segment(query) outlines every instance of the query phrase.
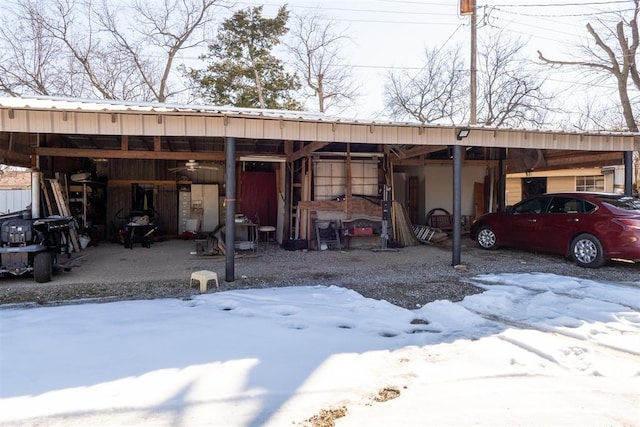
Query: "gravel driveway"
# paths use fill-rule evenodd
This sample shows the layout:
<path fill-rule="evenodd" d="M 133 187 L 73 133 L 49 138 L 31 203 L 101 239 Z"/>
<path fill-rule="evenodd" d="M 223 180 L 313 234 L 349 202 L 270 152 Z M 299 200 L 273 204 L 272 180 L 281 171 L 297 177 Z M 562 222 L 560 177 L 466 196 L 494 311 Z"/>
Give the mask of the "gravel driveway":
<path fill-rule="evenodd" d="M 157 242 L 147 248 L 126 249 L 119 244 L 105 243 L 85 249 L 79 254 L 78 267 L 55 274 L 52 283 L 36 284 L 31 277 L 18 278 L 10 276 L 0 279 L 0 305 L 46 305 L 77 302 L 174 297 L 189 298 L 200 291 L 197 287 L 189 288 L 190 272 L 204 269 L 217 272 L 220 280 L 220 290 L 299 285 L 336 285 L 352 289 L 367 297 L 386 300 L 394 304 L 411 309 L 439 299 L 456 301 L 482 290 L 469 283 L 472 277 L 483 274 L 512 272 L 519 273 L 541 272 L 603 281 L 640 282 L 640 265 L 613 262 L 600 269 L 584 269 L 559 256 L 538 254 L 506 249 L 487 251 L 476 248 L 472 242 L 463 237 L 460 269 L 452 267 L 451 241 L 446 241 L 436 246 L 423 245 L 387 251 L 364 249 L 312 251 L 285 251 L 274 246 L 258 252 L 241 252 L 236 256 L 235 281 L 225 282 L 225 256 L 195 256 L 195 242 L 180 240 Z"/>

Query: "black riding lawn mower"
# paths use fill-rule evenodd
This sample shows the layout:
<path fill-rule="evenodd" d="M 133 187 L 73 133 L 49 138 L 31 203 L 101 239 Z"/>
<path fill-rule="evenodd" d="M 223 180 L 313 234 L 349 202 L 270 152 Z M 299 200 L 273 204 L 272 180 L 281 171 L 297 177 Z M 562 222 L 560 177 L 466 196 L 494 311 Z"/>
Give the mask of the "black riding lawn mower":
<path fill-rule="evenodd" d="M 70 257 L 69 238 L 69 233 L 74 224 L 74 217 L 63 217 L 59 216 L 36 219 L 32 219 L 30 210 L 0 215 L 0 276 L 8 274 L 19 276 L 32 272 L 36 282 L 42 283 L 51 281 L 54 266 L 62 265 L 58 264 L 58 255 L 66 254 Z"/>

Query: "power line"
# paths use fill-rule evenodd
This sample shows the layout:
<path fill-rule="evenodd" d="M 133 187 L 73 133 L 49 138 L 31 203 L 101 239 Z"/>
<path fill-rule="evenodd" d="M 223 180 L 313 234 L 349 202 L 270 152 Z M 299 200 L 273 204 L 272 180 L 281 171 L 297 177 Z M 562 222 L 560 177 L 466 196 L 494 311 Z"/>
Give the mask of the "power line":
<path fill-rule="evenodd" d="M 400 21 L 378 20 L 355 19 L 339 18 L 332 18 L 333 21 L 342 22 L 349 22 L 372 23 L 382 24 L 419 25 L 430 25 L 447 26 L 460 25 L 454 22 L 446 23 L 448 22 L 427 22 L 405 21 Z"/>
<path fill-rule="evenodd" d="M 595 16 L 609 14 L 616 14 L 633 11 L 635 9 L 626 9 L 611 11 L 605 11 L 585 13 L 561 14 L 539 14 L 518 12 L 514 12 L 501 9 L 497 7 L 496 10 L 509 14 L 530 17 L 550 18 L 559 17 L 576 17 Z"/>
<path fill-rule="evenodd" d="M 607 5 L 620 4 L 628 4 L 629 0 L 613 0 L 611 1 L 590 2 L 582 3 L 556 3 L 558 2 L 550 3 L 528 4 L 498 4 L 493 6 L 500 7 L 515 7 L 519 8 L 524 7 L 557 7 L 580 6 Z"/>
<path fill-rule="evenodd" d="M 354 12 L 377 13 L 405 15 L 418 15 L 435 16 L 433 15 L 442 16 L 451 16 L 454 14 L 447 12 L 435 12 L 431 11 L 427 12 L 413 11 L 382 10 L 374 9 L 347 8 L 333 7 L 322 7 L 323 12 L 324 11 Z M 318 8 L 313 6 L 287 5 L 287 7 L 298 9 L 306 9 L 317 10 Z M 250 5 L 255 3 L 247 2 L 238 2 L 238 4 L 243 4 Z M 266 4 L 272 6 L 277 6 L 274 4 Z"/>
<path fill-rule="evenodd" d="M 501 9 L 499 8 L 524 7 L 546 7 L 550 6 L 557 7 L 624 4 L 628 4 L 628 0 L 616 0 L 612 1 L 605 1 L 581 3 L 545 3 L 518 5 L 510 4 L 486 5 L 495 10 L 508 14 L 530 17 L 548 18 L 551 17 L 580 17 L 597 16 L 605 14 L 627 12 L 634 9 L 627 9 L 607 11 L 598 11 L 576 14 L 541 14 L 517 12 Z M 426 12 L 416 11 L 382 10 L 378 9 L 358 8 L 323 7 L 319 10 L 326 11 L 372 13 L 372 14 L 426 16 L 458 16 L 452 13 L 430 11 Z M 399 25 L 409 24 L 410 25 L 457 25 L 454 23 L 403 21 L 403 20 L 348 18 L 332 18 L 332 20 L 339 22 L 352 22 L 382 24 Z M 391 2 L 395 4 L 418 4 L 422 6 L 428 5 L 433 6 L 446 6 L 450 8 L 451 4 L 443 3 L 426 3 L 418 1 L 406 1 L 376 0 L 380 2 Z M 297 5 L 286 5 L 292 9 L 318 9 L 318 7 Z M 239 4 L 252 5 L 257 2 L 243 1 L 239 2 Z M 278 6 L 281 4 L 270 3 L 266 3 L 265 6 Z"/>

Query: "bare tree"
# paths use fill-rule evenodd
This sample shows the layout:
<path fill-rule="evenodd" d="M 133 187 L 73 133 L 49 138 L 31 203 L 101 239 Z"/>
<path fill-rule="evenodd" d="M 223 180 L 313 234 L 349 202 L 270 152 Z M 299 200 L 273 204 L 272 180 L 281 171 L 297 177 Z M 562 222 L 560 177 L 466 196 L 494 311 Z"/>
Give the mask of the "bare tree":
<path fill-rule="evenodd" d="M 14 97 L 24 90 L 35 94 L 50 95 L 54 88 L 59 87 L 62 73 L 56 69 L 55 64 L 61 53 L 61 45 L 54 40 L 46 36 L 46 32 L 41 22 L 29 13 L 29 9 L 25 10 L 27 19 L 10 9 L 4 9 L 3 23 L 13 22 L 13 25 L 0 25 L 0 37 L 4 49 L 0 49 L 0 89 Z"/>
<path fill-rule="evenodd" d="M 479 63 L 478 84 L 479 88 L 478 111 L 478 122 L 495 127 L 506 126 L 526 126 L 530 125 L 539 126 L 543 124 L 546 115 L 550 108 L 551 97 L 545 94 L 542 88 L 544 80 L 539 77 L 540 73 L 526 69 L 533 65 L 522 59 L 521 51 L 524 46 L 523 42 L 519 39 L 504 37 L 502 32 L 492 32 L 488 37 L 483 39 L 479 48 Z"/>
<path fill-rule="evenodd" d="M 182 74 L 174 73 L 177 53 L 205 42 L 204 32 L 212 21 L 214 6 L 225 6 L 224 0 L 167 0 L 160 2 L 137 1 L 132 5 L 118 6 L 106 0 L 17 0 L 3 16 L 3 28 L 17 28 L 6 24 L 11 21 L 19 23 L 19 37 L 5 30 L 0 32 L 0 46 L 10 46 L 5 52 L 0 70 L 0 88 L 9 94 L 30 93 L 50 95 L 100 97 L 108 99 L 126 99 L 164 102 L 178 92 L 170 87 L 172 79 Z M 29 44 L 17 45 L 14 39 L 30 40 Z M 17 68 L 8 64 L 21 64 Z M 198 30 L 204 33 L 196 37 Z"/>
<path fill-rule="evenodd" d="M 589 42 L 582 47 L 585 60 L 553 60 L 546 57 L 542 52 L 538 51 L 539 58 L 547 64 L 555 66 L 574 66 L 594 72 L 596 76 L 613 77 L 616 82 L 618 98 L 626 125 L 629 131 L 638 132 L 637 111 L 638 105 L 630 94 L 631 90 L 640 90 L 640 76 L 637 63 L 637 53 L 640 40 L 637 20 L 640 9 L 640 0 L 633 0 L 634 8 L 630 19 L 621 15 L 619 21 L 613 26 L 605 21 L 597 20 L 599 28 L 595 28 L 590 22 L 585 26 L 590 37 Z"/>
<path fill-rule="evenodd" d="M 540 77 L 540 73 L 527 69 L 527 63 L 521 59 L 521 51 L 524 45 L 520 40 L 503 38 L 500 32 L 491 34 L 481 44 L 479 50 L 478 77 L 479 95 L 477 100 L 478 108 L 477 122 L 497 127 L 502 126 L 541 126 L 550 107 L 551 97 L 543 93 L 542 86 L 544 82 Z M 426 51 L 426 65 L 417 75 L 412 77 L 406 72 L 400 74 L 390 73 L 385 94 L 386 105 L 395 119 L 411 117 L 423 123 L 435 122 L 444 120 L 453 123 L 462 123 L 466 121 L 469 113 L 469 87 L 468 74 L 460 54 L 461 47 L 442 51 L 434 49 Z"/>
<path fill-rule="evenodd" d="M 353 68 L 346 65 L 340 55 L 340 51 L 348 37 L 344 32 L 340 31 L 335 21 L 322 16 L 317 9 L 314 12 L 293 16 L 290 32 L 290 40 L 286 43 L 289 53 L 293 56 L 294 66 L 301 79 L 312 92 L 310 96 L 316 98 L 319 112 L 324 112 L 331 108 L 339 108 L 349 101 L 353 101 L 357 96 L 358 89 L 353 78 Z"/>
<path fill-rule="evenodd" d="M 610 99 L 602 100 L 600 97 L 589 94 L 583 99 L 578 107 L 578 115 L 576 120 L 566 126 L 571 129 L 585 132 L 596 129 L 599 130 L 622 131 L 626 130 L 626 125 L 621 107 L 618 105 L 612 107 Z"/>
<path fill-rule="evenodd" d="M 398 119 L 412 118 L 422 123 L 431 123 L 444 120 L 453 123 L 463 120 L 467 106 L 463 98 L 467 92 L 466 76 L 459 46 L 452 49 L 441 51 L 437 49 L 426 49 L 425 54 L 425 67 L 416 75 L 412 76 L 406 71 L 389 73 L 385 89 L 385 107 L 389 110 L 392 117 Z"/>

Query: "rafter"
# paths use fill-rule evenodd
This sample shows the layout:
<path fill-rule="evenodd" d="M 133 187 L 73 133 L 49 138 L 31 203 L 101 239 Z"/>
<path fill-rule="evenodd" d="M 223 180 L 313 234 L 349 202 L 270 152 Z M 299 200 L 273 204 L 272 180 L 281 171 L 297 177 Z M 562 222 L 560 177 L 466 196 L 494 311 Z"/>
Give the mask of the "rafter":
<path fill-rule="evenodd" d="M 291 154 L 288 161 L 294 161 L 307 156 L 316 151 L 324 147 L 330 143 L 326 142 L 315 141 L 317 142 L 312 142 L 308 144 L 301 149 Z"/>

